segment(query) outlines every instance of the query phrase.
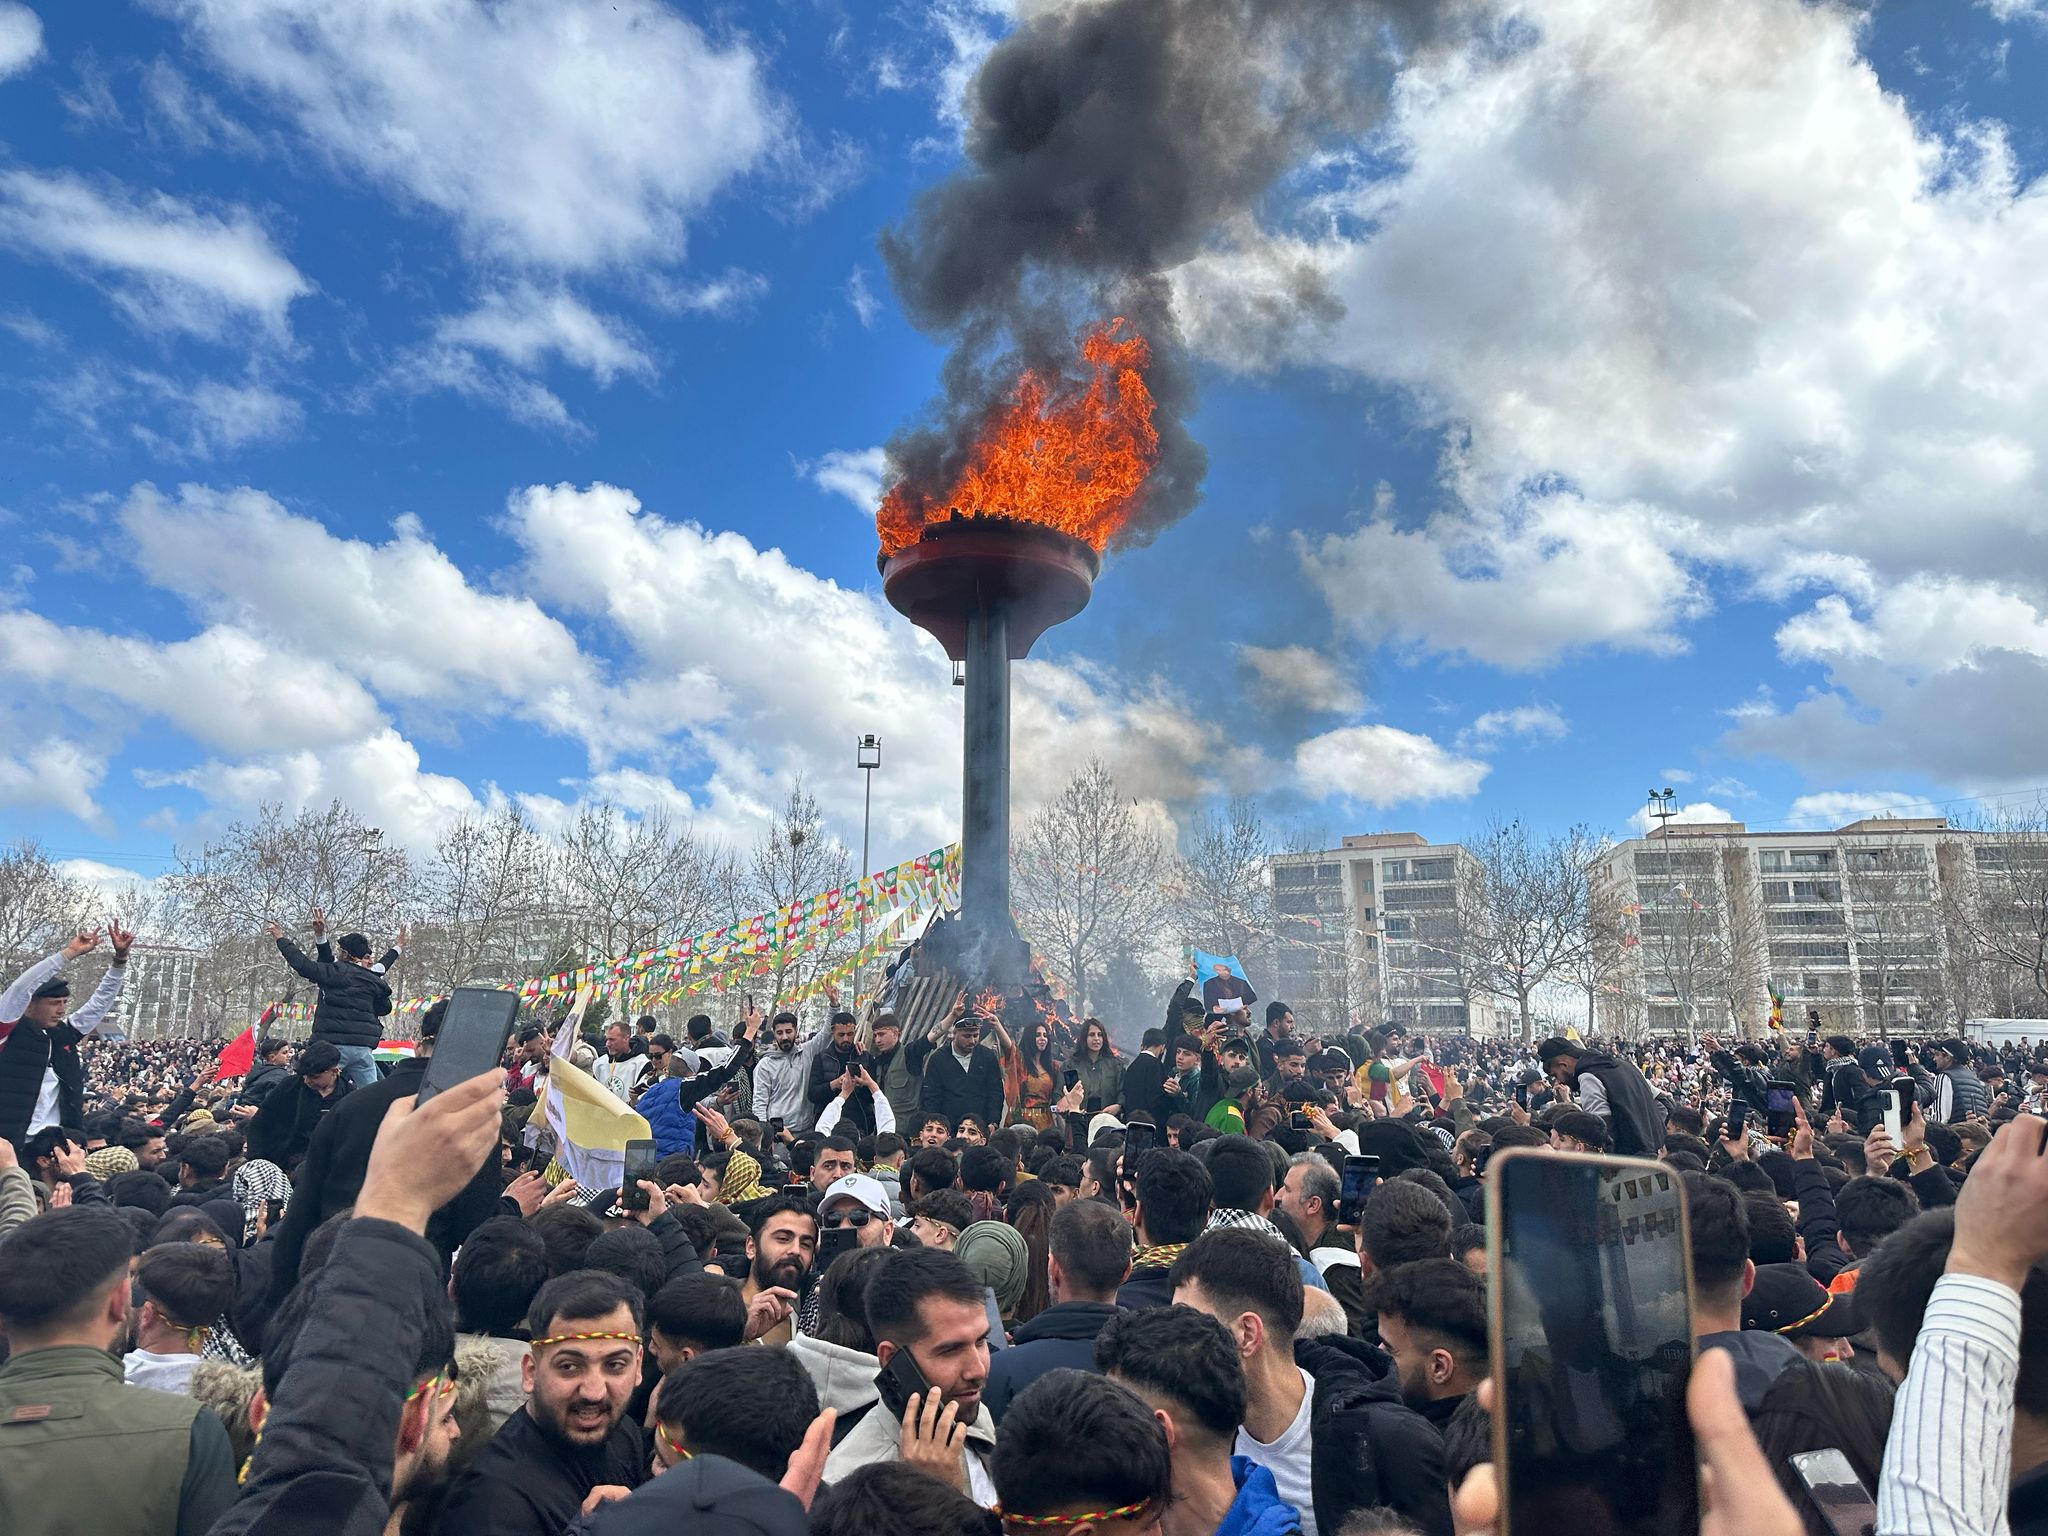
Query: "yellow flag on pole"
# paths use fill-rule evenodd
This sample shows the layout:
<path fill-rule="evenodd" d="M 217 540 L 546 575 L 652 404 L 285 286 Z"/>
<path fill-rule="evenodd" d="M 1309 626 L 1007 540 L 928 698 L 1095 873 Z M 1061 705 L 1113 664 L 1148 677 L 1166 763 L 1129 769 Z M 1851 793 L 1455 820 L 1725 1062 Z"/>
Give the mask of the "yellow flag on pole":
<path fill-rule="evenodd" d="M 556 1160 L 571 1179 L 588 1189 L 616 1188 L 622 1182 L 625 1142 L 652 1136 L 647 1121 L 569 1059 L 585 1011 L 598 993 L 594 985 L 582 986 L 553 1043 L 545 1096 L 547 1123 L 556 1136 Z"/>

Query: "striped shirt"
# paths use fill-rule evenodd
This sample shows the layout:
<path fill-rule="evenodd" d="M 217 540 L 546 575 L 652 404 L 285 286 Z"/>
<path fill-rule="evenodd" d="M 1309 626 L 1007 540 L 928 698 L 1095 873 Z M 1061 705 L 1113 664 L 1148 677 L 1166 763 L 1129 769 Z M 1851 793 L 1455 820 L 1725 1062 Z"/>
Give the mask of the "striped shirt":
<path fill-rule="evenodd" d="M 1880 1536 L 2008 1536 L 2007 1504 L 2022 1318 L 2019 1294 L 2002 1284 L 1977 1276 L 1947 1273 L 1938 1281 L 1926 1310 L 1906 1380 L 1896 1397 L 1877 1503 L 1877 1531 Z"/>

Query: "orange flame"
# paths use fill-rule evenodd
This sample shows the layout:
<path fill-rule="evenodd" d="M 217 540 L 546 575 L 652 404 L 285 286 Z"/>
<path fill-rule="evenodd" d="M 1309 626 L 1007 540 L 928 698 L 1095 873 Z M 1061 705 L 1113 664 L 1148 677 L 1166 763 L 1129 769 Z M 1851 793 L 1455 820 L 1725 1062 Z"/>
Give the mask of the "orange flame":
<path fill-rule="evenodd" d="M 1158 435 L 1152 423 L 1154 401 L 1142 375 L 1151 360 L 1148 343 L 1119 317 L 1086 333 L 1080 349 L 1092 375 L 1082 394 L 1055 400 L 1046 381 L 1031 370 L 1021 375 L 1010 400 L 993 410 L 957 482 L 944 495 L 932 496 L 903 482 L 891 489 L 876 514 L 884 554 L 893 554 L 915 542 L 926 524 L 954 513 L 972 517 L 1007 517 L 1048 526 L 1082 539 L 1100 552 L 1124 524 L 1158 453 Z"/>
<path fill-rule="evenodd" d="M 1005 1009 L 1005 995 L 999 990 L 987 990 L 977 995 L 975 1011 L 983 1017 L 1000 1019 Z"/>

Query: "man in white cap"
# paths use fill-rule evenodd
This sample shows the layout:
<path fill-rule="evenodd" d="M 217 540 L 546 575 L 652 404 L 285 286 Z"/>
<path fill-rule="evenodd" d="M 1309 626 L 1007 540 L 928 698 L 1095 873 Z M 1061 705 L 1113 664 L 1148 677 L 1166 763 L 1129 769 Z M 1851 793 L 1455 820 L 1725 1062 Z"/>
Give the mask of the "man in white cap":
<path fill-rule="evenodd" d="M 892 1231 L 888 1195 L 880 1182 L 869 1175 L 853 1173 L 841 1177 L 828 1187 L 819 1201 L 818 1218 L 821 1232 L 851 1226 L 856 1232 L 858 1247 L 888 1247 Z"/>

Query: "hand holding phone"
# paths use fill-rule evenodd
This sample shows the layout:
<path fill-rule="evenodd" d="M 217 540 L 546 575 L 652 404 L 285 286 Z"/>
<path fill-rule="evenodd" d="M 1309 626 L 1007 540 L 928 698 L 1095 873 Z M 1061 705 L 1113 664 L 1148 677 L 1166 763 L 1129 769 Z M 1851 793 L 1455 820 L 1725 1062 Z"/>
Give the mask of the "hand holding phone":
<path fill-rule="evenodd" d="M 1352 1155 L 1343 1160 L 1337 1218 L 1339 1226 L 1357 1227 L 1372 1193 L 1378 1182 L 1381 1158 L 1371 1155 Z"/>
<path fill-rule="evenodd" d="M 929 1384 L 906 1347 L 895 1348 L 889 1361 L 876 1375 L 875 1382 L 881 1402 L 894 1419 L 901 1420 L 912 1399 L 930 1393 Z"/>
<path fill-rule="evenodd" d="M 422 1106 L 439 1093 L 500 1065 L 518 1012 L 518 995 L 499 988 L 458 988 L 449 1000 L 415 1103 Z"/>
<path fill-rule="evenodd" d="M 653 1180 L 657 1158 L 656 1143 L 650 1139 L 633 1139 L 626 1142 L 622 1182 L 617 1203 L 622 1211 L 643 1211 L 649 1209 L 651 1198 L 647 1190 L 640 1187 L 641 1180 Z"/>

